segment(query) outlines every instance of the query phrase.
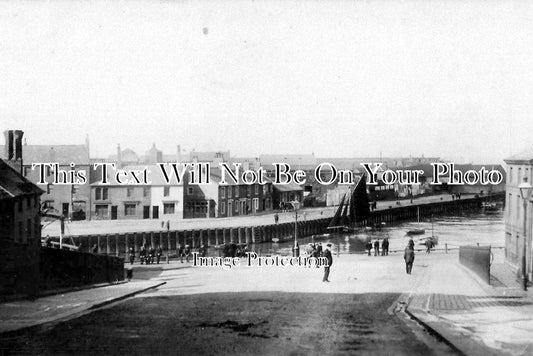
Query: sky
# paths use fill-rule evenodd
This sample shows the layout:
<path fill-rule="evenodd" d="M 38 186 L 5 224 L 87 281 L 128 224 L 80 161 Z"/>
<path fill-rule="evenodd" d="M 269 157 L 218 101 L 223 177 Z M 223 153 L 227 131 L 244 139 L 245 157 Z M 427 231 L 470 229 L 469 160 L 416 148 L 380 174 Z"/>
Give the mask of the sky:
<path fill-rule="evenodd" d="M 178 143 L 184 149 L 202 151 L 229 150 L 233 156 L 247 157 L 270 153 L 314 154 L 318 157 L 436 156 L 460 162 L 494 163 L 533 145 L 533 4 L 525 1 L 212 1 L 0 1 L 0 129 L 23 129 L 29 144 L 83 144 L 88 134 L 93 158 L 115 153 L 117 144 L 142 154 L 154 144 L 165 153 L 175 153 Z"/>

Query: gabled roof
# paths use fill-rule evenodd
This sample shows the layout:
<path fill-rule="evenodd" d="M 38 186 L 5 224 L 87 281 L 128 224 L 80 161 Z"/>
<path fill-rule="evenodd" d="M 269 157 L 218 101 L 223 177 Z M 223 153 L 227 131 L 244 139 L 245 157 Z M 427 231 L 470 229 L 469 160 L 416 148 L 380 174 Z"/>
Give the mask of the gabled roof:
<path fill-rule="evenodd" d="M 8 164 L 3 160 L 0 159 L 0 199 L 11 198 L 26 195 L 32 195 L 36 194 L 40 195 L 44 193 L 44 191 L 17 172 Z"/>
<path fill-rule="evenodd" d="M 49 162 L 56 162 L 62 165 L 67 165 L 72 162 L 78 165 L 83 164 L 89 164 L 89 153 L 87 145 L 23 145 L 22 148 L 24 165 L 31 165 L 32 163 Z M 5 145 L 0 145 L 0 157 L 6 160 L 5 153 Z"/>

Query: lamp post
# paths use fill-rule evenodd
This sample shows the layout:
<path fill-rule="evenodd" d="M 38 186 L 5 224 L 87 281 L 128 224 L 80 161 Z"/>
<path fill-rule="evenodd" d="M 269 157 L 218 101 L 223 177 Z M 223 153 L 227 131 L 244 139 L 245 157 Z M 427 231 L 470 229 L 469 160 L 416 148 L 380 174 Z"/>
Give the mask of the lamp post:
<path fill-rule="evenodd" d="M 291 202 L 292 207 L 293 206 L 295 214 L 295 218 L 294 237 L 294 242 L 293 255 L 294 257 L 298 257 L 299 255 L 299 248 L 297 240 L 297 228 L 298 214 L 298 210 L 300 203 L 296 200 L 295 200 Z"/>
<path fill-rule="evenodd" d="M 523 244 L 522 267 L 522 274 L 523 290 L 527 292 L 527 286 L 528 280 L 526 266 L 527 239 L 527 235 L 526 231 L 527 227 L 527 204 L 531 193 L 532 187 L 530 183 L 528 183 L 527 177 L 524 177 L 523 182 L 517 187 L 520 189 L 520 193 L 523 200 L 524 213 L 523 228 L 524 239 Z"/>

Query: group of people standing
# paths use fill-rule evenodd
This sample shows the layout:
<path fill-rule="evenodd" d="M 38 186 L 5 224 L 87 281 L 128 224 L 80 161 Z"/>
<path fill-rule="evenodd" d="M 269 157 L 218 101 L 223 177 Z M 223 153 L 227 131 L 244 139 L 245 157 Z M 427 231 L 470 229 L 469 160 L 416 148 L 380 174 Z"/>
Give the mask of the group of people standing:
<path fill-rule="evenodd" d="M 371 251 L 373 247 L 374 250 L 374 256 L 379 256 L 380 254 L 380 244 L 379 239 L 377 239 L 372 243 L 371 239 L 369 238 L 366 243 L 366 249 L 368 253 L 368 256 L 371 256 Z M 389 248 L 389 241 L 387 237 L 386 237 L 382 240 L 381 245 L 381 256 L 388 256 Z"/>
<path fill-rule="evenodd" d="M 309 243 L 307 249 L 306 247 L 306 252 L 309 258 L 313 258 L 324 257 L 328 260 L 328 266 L 324 266 L 324 271 L 323 282 L 330 282 L 329 279 L 330 268 L 333 262 L 331 250 L 332 244 L 328 242 L 324 248 L 321 243 Z"/>
<path fill-rule="evenodd" d="M 160 245 L 155 249 L 154 249 L 153 245 L 146 249 L 146 245 L 143 245 L 140 250 L 139 253 L 140 264 L 152 264 L 156 261 L 159 265 L 162 255 L 163 255 L 163 251 Z M 135 260 L 135 251 L 133 247 L 130 247 L 128 252 L 129 254 L 130 264 L 133 264 Z"/>

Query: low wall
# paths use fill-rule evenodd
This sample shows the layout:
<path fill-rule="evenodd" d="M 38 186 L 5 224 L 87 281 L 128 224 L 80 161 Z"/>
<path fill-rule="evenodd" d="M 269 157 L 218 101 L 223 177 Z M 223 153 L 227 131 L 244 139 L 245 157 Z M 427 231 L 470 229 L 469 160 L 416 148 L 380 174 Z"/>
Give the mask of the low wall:
<path fill-rule="evenodd" d="M 114 256 L 96 255 L 88 253 L 42 247 L 40 255 L 40 289 L 44 290 L 56 288 L 81 286 L 82 285 L 113 282 L 124 279 L 124 259 Z"/>
<path fill-rule="evenodd" d="M 459 251 L 459 259 L 460 263 L 469 269 L 480 277 L 484 281 L 488 284 L 490 284 L 490 274 L 491 252 L 491 246 L 460 246 Z"/>
<path fill-rule="evenodd" d="M 40 239 L 33 239 L 24 244 L 16 243 L 9 240 L 3 241 L 2 246 L 2 251 L 0 254 L 0 297 L 12 295 L 23 295 L 34 296 L 38 294 L 39 277 Z"/>

